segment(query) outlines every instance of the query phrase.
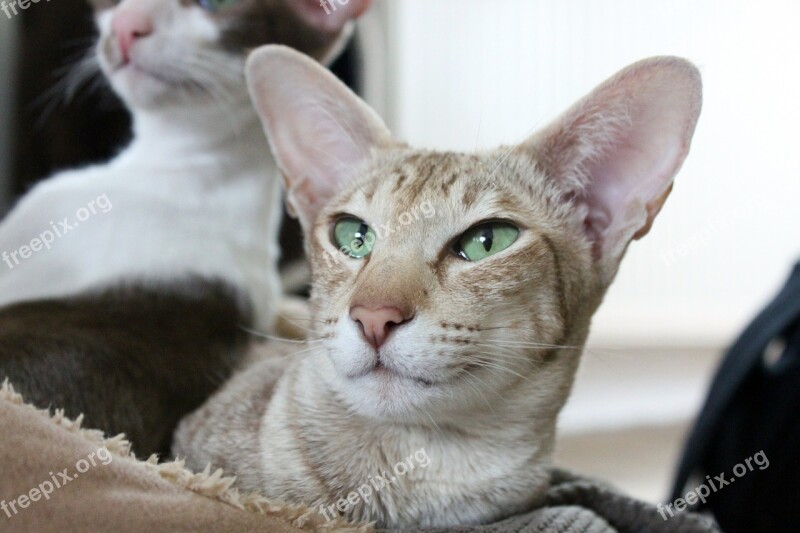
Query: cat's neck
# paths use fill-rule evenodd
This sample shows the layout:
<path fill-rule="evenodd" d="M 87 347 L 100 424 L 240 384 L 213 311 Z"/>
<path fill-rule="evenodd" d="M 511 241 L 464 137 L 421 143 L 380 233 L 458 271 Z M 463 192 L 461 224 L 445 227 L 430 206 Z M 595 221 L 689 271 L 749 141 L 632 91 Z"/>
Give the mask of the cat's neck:
<path fill-rule="evenodd" d="M 322 418 L 312 415 L 310 423 L 318 425 L 320 431 L 332 430 L 338 434 L 343 430 L 338 424 L 331 425 L 329 421 L 349 418 L 354 435 L 372 435 L 378 442 L 382 440 L 381 435 L 417 441 L 428 439 L 444 446 L 451 444 L 462 449 L 469 443 L 477 444 L 490 442 L 492 453 L 505 443 L 519 451 L 527 442 L 531 448 L 522 455 L 539 456 L 543 447 L 548 448 L 546 433 L 553 427 L 555 414 L 546 414 L 530 406 L 531 393 L 526 382 L 520 382 L 506 389 L 503 397 L 485 404 L 477 405 L 470 409 L 437 416 L 426 414 L 414 420 L 378 420 L 354 414 L 352 408 L 344 403 L 338 390 L 342 386 L 333 384 L 338 378 L 335 369 L 326 354 L 322 353 L 317 357 L 309 357 L 298 367 L 300 378 L 306 385 L 317 384 L 313 389 L 299 388 L 300 394 L 316 409 L 321 408 L 332 416 Z M 308 390 L 313 392 L 306 396 Z"/>
<path fill-rule="evenodd" d="M 178 109 L 138 110 L 133 113 L 133 140 L 117 160 L 121 164 L 145 165 L 149 163 L 163 168 L 172 166 L 185 171 L 195 168 L 207 168 L 212 161 L 214 167 L 227 166 L 250 169 L 254 166 L 259 167 L 269 163 L 269 151 L 265 148 L 263 131 L 249 100 L 235 101 L 226 106 L 212 105 L 189 110 L 185 108 Z"/>
<path fill-rule="evenodd" d="M 549 467 L 553 444 L 554 416 L 545 417 L 526 405 L 525 393 L 530 399 L 530 391 L 523 386 L 485 410 L 470 410 L 469 416 L 401 422 L 381 421 L 358 415 L 345 404 L 332 382 L 334 371 L 326 354 L 322 352 L 307 357 L 288 370 L 277 387 L 269 409 L 262 419 L 258 445 L 269 451 L 262 476 L 274 497 L 287 496 L 300 501 L 315 502 L 314 508 L 336 501 L 381 475 L 400 474 L 397 464 L 414 454 L 424 453 L 430 460 L 428 465 L 417 465 L 402 483 L 413 483 L 414 491 L 381 490 L 368 505 L 357 504 L 347 517 L 357 520 L 375 520 L 400 526 L 468 523 L 510 515 L 533 506 L 534 501 L 542 495 L 549 481 Z M 430 504 L 441 508 L 441 522 L 423 522 Z M 299 486 L 295 481 L 300 472 L 313 482 Z M 442 486 L 447 486 L 447 497 L 443 497 Z M 390 484 L 400 478 L 390 477 Z"/>

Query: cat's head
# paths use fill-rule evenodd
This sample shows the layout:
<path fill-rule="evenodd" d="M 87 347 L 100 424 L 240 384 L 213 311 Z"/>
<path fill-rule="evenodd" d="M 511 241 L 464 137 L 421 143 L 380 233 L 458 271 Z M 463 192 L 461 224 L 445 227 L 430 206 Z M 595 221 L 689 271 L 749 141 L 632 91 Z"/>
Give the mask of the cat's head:
<path fill-rule="evenodd" d="M 87 72 L 97 63 L 116 93 L 133 109 L 169 106 L 193 107 L 215 101 L 227 102 L 247 97 L 244 79 L 244 62 L 249 51 L 261 45 L 275 43 L 293 47 L 323 62 L 330 62 L 340 50 L 352 29 L 351 22 L 367 9 L 371 0 L 353 0 L 333 6 L 314 0 L 89 0 L 94 9 L 99 35 L 95 53 L 84 65 Z"/>
<path fill-rule="evenodd" d="M 303 223 L 313 275 L 312 303 L 316 338 L 334 364 L 337 394 L 359 412 L 376 417 L 446 421 L 524 400 L 526 411 L 552 421 L 566 399 L 593 314 L 614 277 L 629 242 L 646 234 L 670 191 L 673 179 L 687 154 L 701 105 L 701 85 L 698 70 L 685 60 L 667 57 L 648 59 L 628 67 L 598 87 L 550 125 L 518 145 L 478 154 L 446 153 L 412 149 L 394 140 L 377 115 L 335 78 L 312 61 L 282 46 L 256 50 L 246 66 L 250 90 L 286 182 L 290 206 Z"/>

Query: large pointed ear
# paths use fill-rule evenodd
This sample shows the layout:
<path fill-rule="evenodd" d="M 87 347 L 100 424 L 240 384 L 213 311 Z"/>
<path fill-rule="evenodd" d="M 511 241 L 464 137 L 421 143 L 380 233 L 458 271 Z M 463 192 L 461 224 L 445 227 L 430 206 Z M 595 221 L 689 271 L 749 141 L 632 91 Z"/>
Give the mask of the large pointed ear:
<path fill-rule="evenodd" d="M 523 143 L 522 148 L 534 157 L 539 167 L 551 179 L 556 180 L 564 192 L 564 199 L 574 202 L 574 207 L 584 216 L 585 230 L 593 246 L 593 253 L 606 283 L 610 283 L 630 241 L 645 236 L 671 190 L 674 177 L 687 155 L 701 108 L 702 90 L 699 72 L 690 62 L 677 57 L 655 57 L 633 64 L 606 81 L 550 125 Z"/>
<path fill-rule="evenodd" d="M 251 97 L 264 126 L 270 145 L 285 179 L 289 209 L 298 216 L 305 230 L 310 227 L 319 211 L 344 184 L 355 176 L 358 166 L 370 157 L 375 149 L 389 147 L 392 143 L 391 135 L 379 117 L 362 101 L 330 72 L 306 56 L 287 47 L 269 44 L 253 52 L 247 61 L 246 72 Z"/>
<path fill-rule="evenodd" d="M 308 24 L 319 31 L 331 34 L 336 34 L 342 31 L 349 22 L 358 18 L 368 10 L 373 0 L 285 0 L 294 11 Z"/>

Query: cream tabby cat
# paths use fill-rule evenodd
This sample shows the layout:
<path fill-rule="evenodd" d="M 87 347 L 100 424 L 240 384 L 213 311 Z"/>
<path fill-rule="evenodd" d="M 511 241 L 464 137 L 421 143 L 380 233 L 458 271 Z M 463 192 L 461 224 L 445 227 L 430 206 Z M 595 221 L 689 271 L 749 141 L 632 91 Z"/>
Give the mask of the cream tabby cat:
<path fill-rule="evenodd" d="M 372 521 L 387 527 L 440 526 L 489 522 L 537 506 L 548 485 L 556 419 L 570 391 L 581 351 L 561 348 L 583 346 L 594 314 L 630 242 L 646 234 L 671 189 L 673 178 L 686 156 L 701 107 L 701 85 L 698 71 L 684 59 L 665 57 L 644 60 L 620 71 L 547 127 L 519 145 L 476 155 L 415 150 L 393 139 L 376 114 L 333 77 L 301 54 L 274 45 L 256 51 L 247 63 L 250 89 L 289 189 L 288 200 L 303 224 L 313 273 L 314 338 L 282 359 L 276 353 L 235 379 L 178 429 L 175 451 L 197 469 L 211 463 L 237 475 L 241 489 L 258 490 L 275 499 L 304 502 L 329 515 L 351 492 L 423 448 L 431 463 L 425 468 L 415 468 L 368 498 L 353 498 L 344 507 L 347 518 Z M 398 221 L 424 202 L 434 207 L 436 215 L 399 225 Z"/>

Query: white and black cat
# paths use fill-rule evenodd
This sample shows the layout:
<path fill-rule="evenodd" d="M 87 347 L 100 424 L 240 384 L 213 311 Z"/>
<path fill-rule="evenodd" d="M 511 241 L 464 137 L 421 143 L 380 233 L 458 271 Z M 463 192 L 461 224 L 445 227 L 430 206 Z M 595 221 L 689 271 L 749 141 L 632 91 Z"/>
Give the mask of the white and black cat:
<path fill-rule="evenodd" d="M 232 369 L 246 345 L 241 326 L 272 330 L 281 293 L 276 267 L 278 257 L 277 234 L 280 221 L 280 180 L 257 116 L 249 100 L 244 77 L 244 64 L 248 50 L 264 43 L 285 43 L 325 63 L 336 56 L 352 31 L 352 22 L 369 6 L 369 0 L 352 0 L 329 15 L 316 0 L 92 0 L 99 32 L 95 63 L 133 114 L 134 141 L 109 163 L 63 172 L 43 182 L 26 195 L 0 225 L 0 305 L 7 305 L 0 313 L 0 380 L 7 377 L 29 400 L 41 406 L 63 407 L 71 417 L 84 412 L 87 424 L 111 432 L 127 432 L 139 454 L 166 449 L 171 431 L 181 415 L 196 407 Z"/>

